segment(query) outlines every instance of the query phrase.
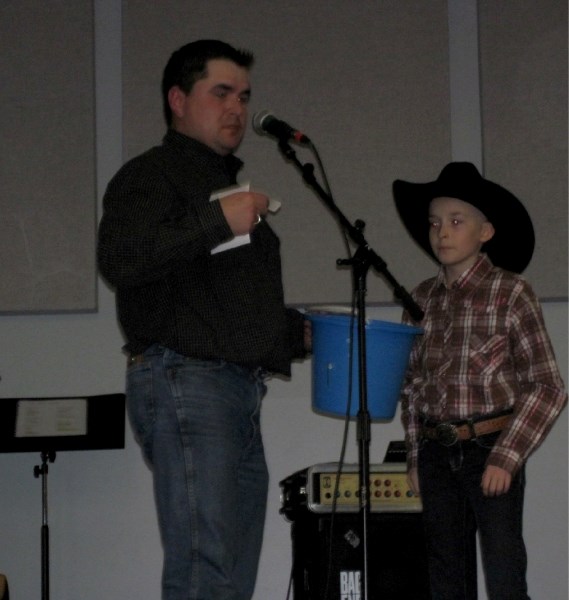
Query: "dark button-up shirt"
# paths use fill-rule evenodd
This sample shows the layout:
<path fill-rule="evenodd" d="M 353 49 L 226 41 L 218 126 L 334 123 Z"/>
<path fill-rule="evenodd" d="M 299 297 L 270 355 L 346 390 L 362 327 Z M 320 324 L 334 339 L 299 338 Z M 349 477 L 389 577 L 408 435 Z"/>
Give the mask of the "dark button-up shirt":
<path fill-rule="evenodd" d="M 104 211 L 99 230 L 98 260 L 101 273 L 116 290 L 118 317 L 127 341 L 125 348 L 131 354 L 141 353 L 152 344 L 158 343 L 184 355 L 202 359 L 220 359 L 254 368 L 258 367 L 289 375 L 291 358 L 304 356 L 302 314 L 285 307 L 282 288 L 279 240 L 265 220 L 251 232 L 251 243 L 227 251 L 211 254 L 212 249 L 231 238 L 232 234 L 218 201 L 210 201 L 211 193 L 234 184 L 242 162 L 233 156 L 221 156 L 197 141 L 171 130 L 166 135 L 162 145 L 151 149 L 123 166 L 109 184 L 103 201 Z"/>

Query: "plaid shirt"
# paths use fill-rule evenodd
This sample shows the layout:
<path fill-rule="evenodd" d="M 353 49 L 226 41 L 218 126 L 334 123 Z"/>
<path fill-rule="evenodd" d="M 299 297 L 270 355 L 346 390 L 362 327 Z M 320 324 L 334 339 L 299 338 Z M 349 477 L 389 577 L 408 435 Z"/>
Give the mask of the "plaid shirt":
<path fill-rule="evenodd" d="M 408 460 L 410 468 L 416 466 L 420 436 L 420 420 L 453 421 L 474 418 L 513 409 L 513 418 L 502 432 L 489 457 L 488 463 L 514 473 L 540 444 L 567 401 L 567 396 L 546 329 L 539 303 L 529 284 L 519 276 L 494 267 L 486 256 L 482 255 L 473 267 L 464 273 L 450 288 L 446 287 L 443 269 L 437 276 L 422 283 L 413 291 L 413 297 L 426 313 L 423 321 L 424 335 L 416 338 L 402 391 L 402 416 L 409 451 Z M 408 315 L 404 314 L 404 322 L 413 323 Z"/>

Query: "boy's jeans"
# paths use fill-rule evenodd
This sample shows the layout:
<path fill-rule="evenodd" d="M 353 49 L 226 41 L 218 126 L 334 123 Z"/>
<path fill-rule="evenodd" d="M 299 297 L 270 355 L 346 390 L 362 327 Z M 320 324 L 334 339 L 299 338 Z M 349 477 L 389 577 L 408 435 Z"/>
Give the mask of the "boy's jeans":
<path fill-rule="evenodd" d="M 527 557 L 522 535 L 522 524 L 525 478 L 525 469 L 521 469 L 513 479 L 509 493 L 491 498 L 484 496 L 480 485 L 486 459 L 499 434 L 498 432 L 469 441 L 458 442 L 448 448 L 435 441 L 423 441 L 419 454 L 419 476 L 433 600 L 477 600 L 476 531 L 479 532 L 482 558 L 489 600 L 528 600 L 526 578 Z"/>
<path fill-rule="evenodd" d="M 253 593 L 262 541 L 268 484 L 268 475 L 260 429 L 260 406 L 265 390 L 262 374 L 221 361 L 204 361 L 187 358 L 155 344 L 146 351 L 142 361 L 129 367 L 127 375 L 127 404 L 133 429 L 153 472 L 156 503 L 164 551 L 162 586 L 163 600 L 249 600 Z"/>

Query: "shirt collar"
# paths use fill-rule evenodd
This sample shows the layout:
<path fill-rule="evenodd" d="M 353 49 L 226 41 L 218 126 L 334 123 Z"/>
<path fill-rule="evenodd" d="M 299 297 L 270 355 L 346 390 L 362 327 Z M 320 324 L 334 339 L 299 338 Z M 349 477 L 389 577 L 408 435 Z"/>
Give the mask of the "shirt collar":
<path fill-rule="evenodd" d="M 474 265 L 468 269 L 451 285 L 450 289 L 461 290 L 466 292 L 477 287 L 480 283 L 494 267 L 491 261 L 486 254 L 480 254 Z M 444 269 L 441 265 L 438 273 L 435 284 L 438 287 L 442 286 L 446 288 L 446 281 Z"/>
<path fill-rule="evenodd" d="M 190 157 L 203 156 L 208 156 L 212 162 L 218 161 L 222 164 L 224 164 L 230 173 L 235 174 L 239 171 L 243 164 L 241 160 L 232 154 L 222 156 L 201 142 L 197 140 L 170 128 L 164 136 L 163 141 L 164 145 L 175 147 L 182 152 Z"/>

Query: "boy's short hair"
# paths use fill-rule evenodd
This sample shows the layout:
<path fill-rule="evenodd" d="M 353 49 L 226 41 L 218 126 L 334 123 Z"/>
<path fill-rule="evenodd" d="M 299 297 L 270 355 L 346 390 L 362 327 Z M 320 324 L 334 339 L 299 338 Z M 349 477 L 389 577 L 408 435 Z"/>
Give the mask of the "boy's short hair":
<path fill-rule="evenodd" d="M 164 115 L 168 128 L 172 123 L 172 114 L 168 100 L 168 93 L 172 87 L 177 86 L 187 94 L 191 91 L 196 81 L 207 77 L 207 62 L 214 59 L 225 59 L 249 70 L 255 61 L 252 52 L 237 49 L 222 41 L 205 39 L 189 43 L 176 50 L 171 56 L 164 70 L 161 85 Z"/>

